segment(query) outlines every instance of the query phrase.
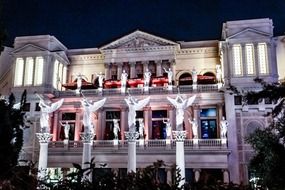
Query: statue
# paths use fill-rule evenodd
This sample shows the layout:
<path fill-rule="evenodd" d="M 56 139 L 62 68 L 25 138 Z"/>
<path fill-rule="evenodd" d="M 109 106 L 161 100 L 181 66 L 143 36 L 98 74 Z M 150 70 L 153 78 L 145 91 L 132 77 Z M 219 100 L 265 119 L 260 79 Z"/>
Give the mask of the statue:
<path fill-rule="evenodd" d="M 141 109 L 149 103 L 150 99 L 150 97 L 147 98 L 139 101 L 135 99 L 131 96 L 127 97 L 129 98 L 125 98 L 125 100 L 129 108 L 128 117 L 128 122 L 129 130 L 133 132 L 135 132 L 136 113 L 136 111 Z"/>
<path fill-rule="evenodd" d="M 139 132 L 140 138 L 144 138 L 144 123 L 142 118 L 140 118 L 138 119 L 139 123 Z"/>
<path fill-rule="evenodd" d="M 113 126 L 114 124 L 113 129 L 114 139 L 116 139 L 117 141 L 118 137 L 118 132 L 120 132 L 120 127 L 119 126 L 118 119 L 113 119 Z"/>
<path fill-rule="evenodd" d="M 216 78 L 218 83 L 221 83 L 222 73 L 221 69 L 221 65 L 216 65 Z"/>
<path fill-rule="evenodd" d="M 83 76 L 81 73 L 79 73 L 76 75 L 77 83 L 77 90 L 79 90 L 80 92 L 82 85 L 82 80 L 84 79 L 88 80 L 87 79 L 84 74 Z"/>
<path fill-rule="evenodd" d="M 94 125 L 93 125 L 91 113 L 92 113 L 96 111 L 101 107 L 103 106 L 106 100 L 106 98 L 103 99 L 96 102 L 91 103 L 84 97 L 81 101 L 81 103 L 83 107 L 84 110 L 83 117 L 84 133 L 93 133 L 94 135 Z"/>
<path fill-rule="evenodd" d="M 225 120 L 225 117 L 222 117 L 222 119 L 220 123 L 221 138 L 226 138 L 227 130 L 229 124 L 227 120 Z"/>
<path fill-rule="evenodd" d="M 70 126 L 67 120 L 65 123 L 61 122 L 59 123 L 64 127 L 64 131 L 65 139 L 69 139 L 69 134 Z"/>
<path fill-rule="evenodd" d="M 147 69 L 146 70 L 144 74 L 144 86 L 147 86 L 148 88 L 150 81 L 151 75 L 152 75 L 150 71 Z"/>
<path fill-rule="evenodd" d="M 168 69 L 170 70 L 166 70 L 164 67 L 164 71 L 167 73 L 168 77 L 168 84 L 171 85 L 172 85 L 172 81 L 173 73 L 171 70 L 171 68 Z"/>
<path fill-rule="evenodd" d="M 182 131 L 183 129 L 184 111 L 187 107 L 191 106 L 194 101 L 196 97 L 196 95 L 193 96 L 188 99 L 183 99 L 181 95 L 177 95 L 175 99 L 168 97 L 167 98 L 171 103 L 171 104 L 175 106 L 176 110 L 176 128 L 178 131 Z"/>
<path fill-rule="evenodd" d="M 98 76 L 99 88 L 103 88 L 103 86 L 104 76 L 102 72 L 101 72 L 98 74 L 96 72 L 97 77 Z"/>
<path fill-rule="evenodd" d="M 171 119 L 167 118 L 166 121 L 163 117 L 163 122 L 166 126 L 166 135 L 168 139 L 171 137 L 171 130 L 172 132 L 170 120 Z"/>
<path fill-rule="evenodd" d="M 128 79 L 128 75 L 125 71 L 124 69 L 121 75 L 121 87 L 124 88 L 126 87 L 127 79 Z"/>
<path fill-rule="evenodd" d="M 198 137 L 198 124 L 195 118 L 193 120 L 189 119 L 188 120 L 190 124 L 191 122 L 192 128 L 193 138 L 197 139 Z"/>
<path fill-rule="evenodd" d="M 198 80 L 197 76 L 197 72 L 195 68 L 193 68 L 192 71 L 192 76 L 193 84 L 197 84 L 197 78 Z"/>
<path fill-rule="evenodd" d="M 64 101 L 64 99 L 62 99 L 54 103 L 51 103 L 49 106 L 49 103 L 45 102 L 40 95 L 36 94 L 40 99 L 39 106 L 41 108 L 40 125 L 41 129 L 41 133 L 50 133 L 49 120 L 49 114 L 55 111 L 61 107 Z"/>

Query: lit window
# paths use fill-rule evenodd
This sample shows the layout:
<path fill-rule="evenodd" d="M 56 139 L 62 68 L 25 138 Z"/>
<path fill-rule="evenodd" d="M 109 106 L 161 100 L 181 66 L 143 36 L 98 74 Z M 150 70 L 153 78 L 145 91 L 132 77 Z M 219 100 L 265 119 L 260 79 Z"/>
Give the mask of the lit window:
<path fill-rule="evenodd" d="M 258 46 L 258 51 L 259 67 L 259 73 L 262 74 L 268 74 L 268 67 L 267 52 L 267 47 L 265 43 L 259 43 Z"/>
<path fill-rule="evenodd" d="M 66 83 L 67 71 L 67 67 L 65 66 L 64 65 L 63 70 L 62 83 L 65 84 Z"/>
<path fill-rule="evenodd" d="M 32 57 L 28 57 L 26 60 L 25 69 L 24 84 L 25 86 L 30 85 L 34 84 L 33 83 L 34 65 L 34 61 Z"/>
<path fill-rule="evenodd" d="M 43 61 L 44 63 L 43 57 L 38 57 L 36 58 L 35 69 L 35 75 L 34 84 L 35 86 L 40 85 L 42 85 L 43 81 Z"/>
<path fill-rule="evenodd" d="M 247 74 L 251 75 L 254 74 L 254 69 L 255 71 L 254 67 L 255 63 L 254 65 L 254 49 L 253 44 L 246 44 L 245 46 L 246 54 L 246 58 L 247 68 L 246 66 L 247 70 Z"/>
<path fill-rule="evenodd" d="M 53 79 L 53 87 L 56 88 L 57 88 L 58 80 L 59 64 L 58 60 L 55 60 L 54 64 Z"/>
<path fill-rule="evenodd" d="M 58 81 L 62 82 L 63 69 L 63 65 L 61 62 L 59 65 L 58 77 Z"/>
<path fill-rule="evenodd" d="M 14 82 L 14 86 L 21 86 L 22 84 L 23 77 L 24 67 L 24 60 L 21 58 L 17 58 L 16 60 L 15 75 Z"/>
<path fill-rule="evenodd" d="M 234 75 L 242 75 L 242 60 L 241 47 L 238 43 L 237 45 L 234 45 L 233 48 L 233 57 L 234 71 Z"/>

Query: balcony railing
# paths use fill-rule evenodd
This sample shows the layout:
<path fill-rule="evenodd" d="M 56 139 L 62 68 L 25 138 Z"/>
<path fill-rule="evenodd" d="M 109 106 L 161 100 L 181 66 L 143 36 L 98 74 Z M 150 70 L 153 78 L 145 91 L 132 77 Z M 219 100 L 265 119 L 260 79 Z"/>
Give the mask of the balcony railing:
<path fill-rule="evenodd" d="M 179 89 L 177 86 L 173 86 L 172 90 L 170 90 L 166 87 L 158 86 L 160 87 L 149 87 L 149 91 L 144 91 L 144 87 L 132 88 L 128 88 L 129 93 L 133 95 L 152 94 L 170 94 L 168 93 L 177 94 L 178 92 L 183 93 L 204 92 L 218 92 L 218 85 L 216 84 L 210 84 L 208 85 L 197 85 L 197 89 L 193 89 L 193 86 L 191 85 L 179 86 Z M 82 90 L 83 94 L 86 95 L 105 96 L 124 95 L 126 94 L 122 93 L 120 88 L 113 88 L 111 89 L 104 89 L 101 91 L 97 90 L 99 89 L 86 90 Z M 76 94 L 75 90 L 69 90 L 65 91 L 60 91 L 56 92 L 56 95 L 61 96 L 75 96 Z"/>
<path fill-rule="evenodd" d="M 227 143 L 225 139 L 186 139 L 184 142 L 184 146 L 186 150 L 189 149 L 207 149 L 212 150 L 223 149 L 227 149 Z M 165 140 L 137 140 L 136 143 L 137 147 L 143 149 L 175 149 L 176 144 L 175 140 L 169 140 L 163 139 Z M 111 140 L 94 140 L 92 144 L 94 150 L 113 149 L 127 149 L 128 145 L 128 141 L 126 140 L 117 140 L 119 141 Z M 48 145 L 52 149 L 59 149 L 63 148 L 68 149 L 77 148 L 81 148 L 84 146 L 83 145 L 82 141 L 68 141 L 68 143 L 63 141 L 53 141 Z"/>

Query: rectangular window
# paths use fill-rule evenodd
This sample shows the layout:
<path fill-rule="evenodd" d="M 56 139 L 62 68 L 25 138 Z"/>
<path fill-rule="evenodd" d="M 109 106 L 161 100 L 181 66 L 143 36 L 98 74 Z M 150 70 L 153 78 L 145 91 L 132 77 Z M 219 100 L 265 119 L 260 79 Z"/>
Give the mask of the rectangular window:
<path fill-rule="evenodd" d="M 54 64 L 53 77 L 53 87 L 57 89 L 58 79 L 59 70 L 58 66 L 59 68 L 59 64 L 58 60 L 55 60 Z"/>
<path fill-rule="evenodd" d="M 35 69 L 35 75 L 34 84 L 35 86 L 42 85 L 43 81 L 43 63 L 44 65 L 43 61 L 44 63 L 43 57 L 38 57 L 36 58 Z"/>
<path fill-rule="evenodd" d="M 267 52 L 267 48 L 266 43 L 259 43 L 258 46 L 258 51 L 259 67 L 259 73 L 262 74 L 268 74 L 268 65 Z"/>
<path fill-rule="evenodd" d="M 24 60 L 21 58 L 17 58 L 16 60 L 15 75 L 14 82 L 14 86 L 21 86 L 23 81 L 24 64 Z"/>
<path fill-rule="evenodd" d="M 242 75 L 242 61 L 241 46 L 238 44 L 237 44 L 233 46 L 233 63 L 234 75 L 238 76 Z"/>
<path fill-rule="evenodd" d="M 33 83 L 34 67 L 34 61 L 32 57 L 28 57 L 26 60 L 25 68 L 24 85 L 27 86 L 32 85 Z"/>
<path fill-rule="evenodd" d="M 202 109 L 200 113 L 200 117 L 216 117 L 217 114 L 215 113 L 217 112 L 216 109 L 217 108 L 208 108 L 206 109 Z"/>
<path fill-rule="evenodd" d="M 255 67 L 254 54 L 254 49 L 253 44 L 246 44 L 245 46 L 246 58 L 247 68 L 246 66 L 247 70 L 247 74 L 249 75 L 253 75 L 255 72 L 254 65 Z"/>
<path fill-rule="evenodd" d="M 62 83 L 65 84 L 66 83 L 67 73 L 67 67 L 65 66 L 64 65 L 63 70 Z"/>

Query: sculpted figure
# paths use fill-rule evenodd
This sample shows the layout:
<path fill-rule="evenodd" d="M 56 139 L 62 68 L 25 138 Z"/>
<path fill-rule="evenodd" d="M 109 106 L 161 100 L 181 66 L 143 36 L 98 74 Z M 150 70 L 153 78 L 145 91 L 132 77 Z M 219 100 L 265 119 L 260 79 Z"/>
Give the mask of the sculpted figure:
<path fill-rule="evenodd" d="M 141 109 L 149 103 L 150 99 L 150 97 L 144 99 L 139 101 L 135 99 L 131 96 L 127 97 L 129 98 L 125 98 L 125 102 L 126 102 L 129 108 L 128 117 L 128 122 L 129 130 L 133 131 L 134 133 L 135 129 L 136 113 L 136 111 Z"/>
<path fill-rule="evenodd" d="M 120 131 L 119 122 L 118 124 L 118 119 L 113 119 L 113 125 L 114 125 L 113 129 L 114 139 L 118 139 L 118 134 Z"/>
<path fill-rule="evenodd" d="M 92 103 L 85 98 L 84 97 L 81 101 L 82 106 L 84 110 L 83 114 L 83 118 L 84 132 L 87 133 L 94 133 L 94 126 L 92 120 L 92 113 L 97 111 L 99 108 L 103 106 L 106 100 L 106 98 L 103 99 Z"/>
<path fill-rule="evenodd" d="M 86 79 L 86 77 L 80 73 L 78 73 L 77 75 L 76 73 L 77 85 L 77 90 L 81 90 L 82 84 L 82 80 L 85 79 Z"/>
<path fill-rule="evenodd" d="M 220 123 L 221 138 L 226 138 L 227 130 L 229 124 L 227 120 L 225 120 L 225 117 L 222 117 L 222 119 Z"/>
<path fill-rule="evenodd" d="M 69 135 L 70 125 L 67 120 L 65 123 L 60 122 L 60 124 L 64 127 L 64 131 L 65 139 L 69 139 Z"/>
<path fill-rule="evenodd" d="M 168 69 L 170 70 L 166 70 L 164 67 L 164 71 L 167 73 L 168 77 L 168 84 L 171 85 L 172 85 L 172 81 L 173 73 L 171 70 L 171 68 Z"/>
<path fill-rule="evenodd" d="M 146 71 L 144 74 L 144 86 L 149 86 L 150 80 L 152 74 L 151 73 L 147 68 Z"/>
<path fill-rule="evenodd" d="M 125 71 L 124 69 L 121 75 L 121 87 L 125 88 L 126 86 L 127 81 L 128 77 L 128 75 Z"/>
<path fill-rule="evenodd" d="M 144 123 L 142 118 L 140 118 L 139 121 L 139 132 L 140 138 L 143 138 L 144 136 Z"/>
<path fill-rule="evenodd" d="M 195 139 L 198 138 L 198 124 L 195 118 L 193 120 L 189 119 L 187 120 L 191 123 L 192 127 L 192 132 Z"/>
<path fill-rule="evenodd" d="M 193 96 L 188 99 L 183 99 L 181 95 L 177 95 L 175 99 L 168 97 L 167 98 L 171 103 L 171 104 L 175 106 L 176 110 L 176 129 L 179 130 L 183 130 L 184 111 L 187 107 L 191 106 L 194 101 L 196 97 L 196 95 Z"/>
<path fill-rule="evenodd" d="M 54 103 L 49 104 L 43 100 L 41 96 L 37 95 L 40 99 L 39 106 L 41 108 L 40 125 L 42 134 L 43 133 L 48 133 L 50 132 L 49 121 L 49 114 L 55 111 L 60 108 L 64 101 L 64 99 L 62 99 Z"/>
<path fill-rule="evenodd" d="M 220 65 L 216 65 L 216 78 L 218 83 L 221 83 L 222 74 L 221 67 Z"/>
<path fill-rule="evenodd" d="M 197 72 L 195 68 L 193 68 L 192 71 L 192 76 L 193 84 L 197 84 Z"/>
<path fill-rule="evenodd" d="M 163 117 L 163 123 L 166 124 L 166 134 L 167 138 L 170 138 L 171 136 L 171 130 L 172 132 L 170 120 L 168 117 L 165 121 Z"/>
<path fill-rule="evenodd" d="M 100 88 L 104 88 L 103 87 L 104 76 L 102 72 L 101 72 L 98 74 L 96 72 L 97 77 L 98 76 L 99 86 Z"/>

